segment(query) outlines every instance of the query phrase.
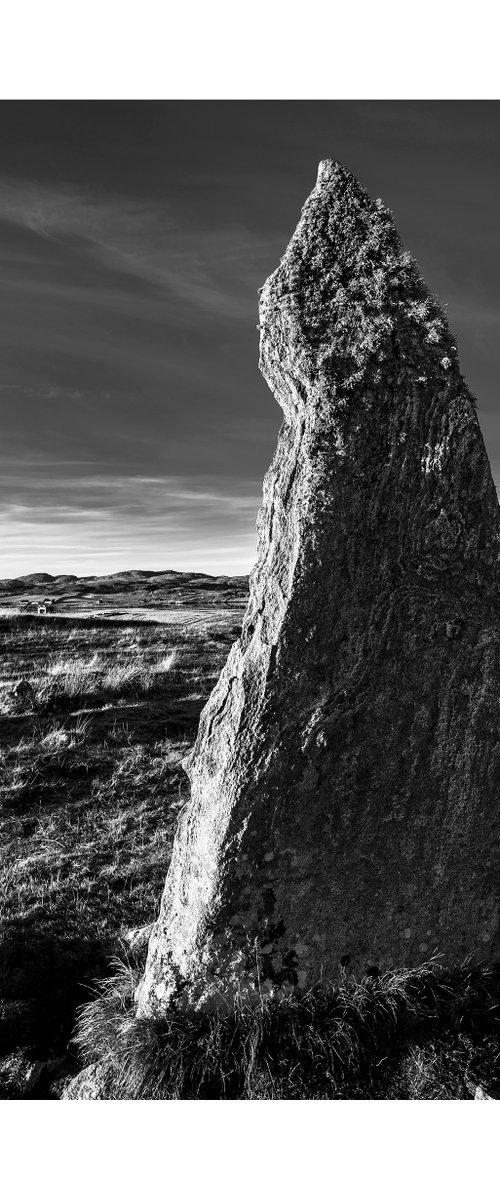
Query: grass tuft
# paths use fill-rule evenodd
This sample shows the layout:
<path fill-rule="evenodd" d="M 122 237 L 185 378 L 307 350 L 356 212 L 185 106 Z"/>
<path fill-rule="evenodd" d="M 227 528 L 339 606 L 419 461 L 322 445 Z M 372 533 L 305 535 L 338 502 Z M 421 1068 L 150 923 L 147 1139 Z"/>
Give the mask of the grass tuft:
<path fill-rule="evenodd" d="M 418 968 L 388 973 L 377 979 L 354 980 L 343 974 L 338 984 L 315 989 L 304 996 L 270 1000 L 257 1009 L 240 1002 L 230 1011 L 192 1012 L 171 1008 L 162 1020 L 135 1019 L 134 994 L 142 969 L 122 963 L 111 978 L 99 984 L 95 1000 L 82 1007 L 74 1040 L 85 1065 L 100 1060 L 108 1080 L 109 1099 L 387 1099 L 470 1098 L 475 1083 L 497 1087 L 500 1080 L 500 969 L 467 966 L 451 971 L 432 961 Z"/>
<path fill-rule="evenodd" d="M 58 658 L 48 666 L 45 675 L 37 680 L 28 680 L 34 690 L 33 706 L 38 711 L 56 706 L 57 702 L 69 698 L 90 696 L 98 699 L 124 697 L 138 697 L 160 691 L 164 688 L 166 679 L 176 660 L 176 651 L 148 662 L 138 654 L 136 661 L 124 663 L 106 663 L 96 652 L 90 659 L 78 658 Z"/>

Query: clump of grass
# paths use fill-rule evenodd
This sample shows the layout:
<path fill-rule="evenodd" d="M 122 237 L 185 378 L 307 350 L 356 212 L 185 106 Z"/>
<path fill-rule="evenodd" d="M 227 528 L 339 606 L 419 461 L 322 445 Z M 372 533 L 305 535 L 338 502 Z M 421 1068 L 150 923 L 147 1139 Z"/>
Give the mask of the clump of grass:
<path fill-rule="evenodd" d="M 102 679 L 102 687 L 104 691 L 114 695 L 126 695 L 132 693 L 147 693 L 157 690 L 171 670 L 176 660 L 176 652 L 174 651 L 146 665 L 136 664 L 125 666 L 115 666 L 107 670 Z"/>
<path fill-rule="evenodd" d="M 134 1018 L 134 994 L 142 970 L 129 962 L 118 966 L 113 977 L 99 984 L 96 998 L 81 1009 L 75 1040 L 85 1064 L 99 1061 L 108 1080 L 109 1099 L 212 1099 L 469 1098 L 468 1083 L 471 1071 L 489 1086 L 500 1078 L 500 969 L 474 967 L 446 970 L 434 962 L 359 982 L 343 975 L 336 985 L 318 988 L 301 997 L 292 995 L 253 1007 L 240 1001 L 232 1009 L 209 1012 L 187 1011 L 172 1006 L 161 1020 Z"/>
<path fill-rule="evenodd" d="M 45 675 L 30 681 L 34 691 L 34 705 L 37 710 L 43 709 L 62 699 L 91 696 L 102 698 L 128 697 L 149 694 L 161 690 L 176 660 L 176 652 L 172 651 L 148 663 L 139 656 L 132 663 L 105 663 L 97 652 L 89 659 L 60 657 L 48 666 Z"/>
<path fill-rule="evenodd" d="M 96 651 L 90 659 L 78 658 L 67 658 L 60 655 L 46 667 L 46 674 L 51 678 L 61 678 L 70 694 L 79 694 L 85 686 L 89 674 L 97 674 L 102 667 L 101 657 Z"/>

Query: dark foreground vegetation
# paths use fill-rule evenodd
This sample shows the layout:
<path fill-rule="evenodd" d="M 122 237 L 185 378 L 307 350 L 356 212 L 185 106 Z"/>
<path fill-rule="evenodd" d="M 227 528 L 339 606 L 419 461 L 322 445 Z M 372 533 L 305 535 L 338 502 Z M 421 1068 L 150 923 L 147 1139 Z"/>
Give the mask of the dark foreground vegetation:
<path fill-rule="evenodd" d="M 70 1044 L 77 1006 L 89 998 L 89 986 L 109 969 L 109 957 L 127 948 L 132 931 L 154 920 L 165 881 L 178 812 L 187 797 L 187 781 L 180 762 L 194 741 L 200 712 L 239 629 L 239 614 L 231 611 L 200 616 L 190 623 L 180 611 L 175 624 L 91 618 L 81 619 L 22 615 L 0 617 L 1 668 L 0 686 L 0 1059 L 25 1047 L 31 1059 L 46 1063 L 38 1094 L 50 1095 L 60 1076 L 78 1071 L 78 1060 Z M 0 1095 L 10 1093 L 0 1071 Z"/>
<path fill-rule="evenodd" d="M 392 972 L 358 982 L 342 973 L 338 984 L 312 991 L 301 999 L 292 996 L 251 1009 L 242 1003 L 230 1011 L 191 1014 L 173 1009 L 164 1020 L 136 1020 L 133 1015 L 133 997 L 143 966 L 121 962 L 112 977 L 100 983 L 96 998 L 81 1011 L 75 1040 L 92 1077 L 94 1060 L 104 1099 L 472 1099 L 478 1084 L 492 1093 L 500 1084 L 500 970 L 468 967 L 449 972 L 432 962 L 414 970 Z"/>
<path fill-rule="evenodd" d="M 137 933 L 155 919 L 169 861 L 178 812 L 188 797 L 181 761 L 195 738 L 199 715 L 239 627 L 237 612 L 200 613 L 190 624 L 180 611 L 174 624 L 106 619 L 21 615 L 0 616 L 2 663 L 0 691 L 0 1097 L 58 1098 L 64 1081 L 98 1059 L 108 1098 L 297 1098 L 472 1099 L 477 1083 L 492 1091 L 500 1084 L 500 972 L 470 966 L 448 973 L 435 962 L 421 969 L 356 980 L 343 973 L 338 984 L 305 997 L 209 1015 L 172 1012 L 164 1023 L 132 1020 L 132 997 L 144 963 L 146 936 Z"/>

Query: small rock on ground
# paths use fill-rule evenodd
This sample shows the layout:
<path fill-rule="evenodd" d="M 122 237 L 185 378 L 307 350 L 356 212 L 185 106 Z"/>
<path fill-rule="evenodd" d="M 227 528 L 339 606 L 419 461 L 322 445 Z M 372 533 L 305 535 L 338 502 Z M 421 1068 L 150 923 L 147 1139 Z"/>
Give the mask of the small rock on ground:
<path fill-rule="evenodd" d="M 45 1064 L 37 1060 L 33 1061 L 26 1049 L 22 1048 L 7 1055 L 0 1060 L 0 1099 L 25 1099 L 32 1093 L 40 1078 Z"/>
<path fill-rule="evenodd" d="M 149 941 L 154 925 L 154 921 L 142 927 L 127 930 L 123 936 L 123 939 L 126 943 L 129 950 L 136 951 L 146 946 Z"/>
<path fill-rule="evenodd" d="M 61 1100 L 101 1100 L 110 1098 L 108 1091 L 108 1072 L 101 1062 L 96 1062 L 84 1069 L 65 1086 L 60 1097 Z"/>
<path fill-rule="evenodd" d="M 488 1092 L 480 1086 L 477 1086 L 475 1092 L 474 1096 L 474 1100 L 491 1100 L 500 1099 L 500 1093 L 496 1094 Z"/>

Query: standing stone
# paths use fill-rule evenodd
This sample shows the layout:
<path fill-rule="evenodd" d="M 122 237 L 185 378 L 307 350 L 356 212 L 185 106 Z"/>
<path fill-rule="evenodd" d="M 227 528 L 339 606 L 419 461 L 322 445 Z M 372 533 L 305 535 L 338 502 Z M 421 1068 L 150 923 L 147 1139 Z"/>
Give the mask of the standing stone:
<path fill-rule="evenodd" d="M 317 182 L 278 269 L 268 278 L 260 297 L 260 367 L 285 414 L 276 453 L 265 480 L 258 553 L 244 626 L 201 717 L 197 741 L 186 765 L 193 791 L 181 817 L 159 916 L 151 937 L 145 974 L 137 994 L 137 1015 L 159 1015 L 170 1000 L 198 1007 L 307 987 L 336 977 L 341 958 L 356 972 L 376 963 L 381 969 L 419 964 L 437 950 L 448 963 L 499 957 L 500 668 L 499 507 L 473 399 L 460 372 L 457 349 L 443 312 L 425 285 L 381 200 L 373 201 L 340 163 L 322 161 Z"/>

